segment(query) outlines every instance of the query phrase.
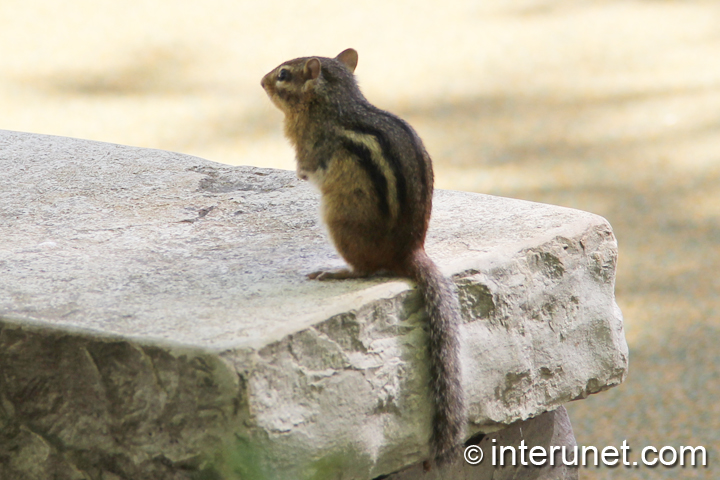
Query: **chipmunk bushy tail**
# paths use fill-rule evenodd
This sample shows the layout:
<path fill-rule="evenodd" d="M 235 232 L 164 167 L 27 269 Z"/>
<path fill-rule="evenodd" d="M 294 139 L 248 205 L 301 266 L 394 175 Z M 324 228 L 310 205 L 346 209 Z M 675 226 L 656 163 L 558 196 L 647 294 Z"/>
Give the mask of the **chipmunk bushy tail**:
<path fill-rule="evenodd" d="M 464 439 L 465 422 L 466 418 L 460 361 L 459 328 L 461 319 L 459 302 L 452 281 L 443 275 L 433 261 L 421 250 L 414 252 L 411 275 L 418 284 L 426 305 L 429 325 L 429 337 L 430 381 L 434 411 L 433 418 L 432 447 L 436 462 L 441 465 L 452 461 Z"/>

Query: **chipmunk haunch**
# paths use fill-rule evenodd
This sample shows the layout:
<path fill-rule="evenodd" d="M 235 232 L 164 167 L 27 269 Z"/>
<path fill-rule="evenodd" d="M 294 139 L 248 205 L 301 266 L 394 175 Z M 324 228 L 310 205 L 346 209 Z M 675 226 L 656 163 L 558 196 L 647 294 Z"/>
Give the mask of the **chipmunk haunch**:
<path fill-rule="evenodd" d="M 433 175 L 431 160 L 421 140 L 411 126 L 398 117 L 369 104 L 361 92 L 353 75 L 359 58 L 355 50 L 347 49 L 334 58 L 318 57 L 302 57 L 284 62 L 263 77 L 261 84 L 274 104 L 285 114 L 284 131 L 295 149 L 298 177 L 313 182 L 321 192 L 321 215 L 335 247 L 351 268 L 339 271 L 322 271 L 309 275 L 320 280 L 359 277 L 385 272 L 415 280 L 425 301 L 428 317 L 431 392 L 434 409 L 432 442 L 433 455 L 439 464 L 451 461 L 462 443 L 466 418 L 459 355 L 460 308 L 453 283 L 443 275 L 423 249 L 432 207 Z"/>

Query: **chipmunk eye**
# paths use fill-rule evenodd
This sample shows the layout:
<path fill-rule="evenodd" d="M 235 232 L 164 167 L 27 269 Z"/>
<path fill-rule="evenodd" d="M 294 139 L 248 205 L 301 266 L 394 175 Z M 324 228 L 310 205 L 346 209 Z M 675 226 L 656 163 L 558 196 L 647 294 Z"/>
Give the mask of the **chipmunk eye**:
<path fill-rule="evenodd" d="M 278 74 L 277 80 L 280 81 L 286 81 L 290 79 L 290 72 L 286 69 L 282 68 Z"/>

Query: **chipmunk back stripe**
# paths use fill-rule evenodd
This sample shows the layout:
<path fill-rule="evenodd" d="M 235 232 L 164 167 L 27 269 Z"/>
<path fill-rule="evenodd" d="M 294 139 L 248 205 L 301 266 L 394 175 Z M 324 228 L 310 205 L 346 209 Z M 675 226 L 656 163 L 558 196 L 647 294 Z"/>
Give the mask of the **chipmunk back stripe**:
<path fill-rule="evenodd" d="M 407 200 L 408 195 L 405 176 L 405 172 L 402 171 L 402 161 L 392 148 L 392 144 L 383 131 L 374 127 L 367 125 L 353 125 L 350 130 L 357 133 L 374 137 L 380 147 L 382 153 L 382 157 L 386 160 L 392 170 L 396 185 L 397 204 L 401 207 L 402 214 L 407 214 L 408 209 L 413 207 Z"/>
<path fill-rule="evenodd" d="M 415 160 L 419 170 L 420 176 L 420 182 L 423 196 L 426 201 L 429 193 L 427 188 L 428 182 L 426 167 L 427 159 L 426 161 L 424 147 L 419 143 L 419 139 L 415 131 L 403 120 L 393 114 L 377 108 L 377 112 L 402 128 L 411 140 L 414 146 Z"/>
<path fill-rule="evenodd" d="M 354 142 L 348 138 L 342 138 L 341 143 L 344 148 L 358 159 L 360 165 L 367 173 L 371 180 L 376 192 L 380 211 L 384 217 L 389 217 L 390 213 L 390 208 L 388 198 L 388 187 L 387 180 L 378 166 L 373 162 L 371 150 L 364 144 Z"/>

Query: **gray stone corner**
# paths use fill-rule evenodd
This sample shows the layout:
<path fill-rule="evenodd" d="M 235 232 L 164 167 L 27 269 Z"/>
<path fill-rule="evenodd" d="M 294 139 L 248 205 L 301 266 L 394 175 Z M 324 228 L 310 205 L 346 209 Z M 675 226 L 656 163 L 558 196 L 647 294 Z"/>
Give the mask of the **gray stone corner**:
<path fill-rule="evenodd" d="M 388 278 L 326 282 L 308 281 L 304 274 L 323 267 L 342 265 L 318 222 L 316 192 L 288 171 L 222 165 L 178 153 L 0 130 L 0 479 L 139 480 L 355 479 L 399 478 L 427 458 L 430 427 L 423 305 L 410 281 Z M 426 251 L 458 285 L 464 316 L 462 329 L 464 380 L 469 406 L 468 438 L 480 434 L 514 443 L 514 433 L 522 421 L 547 445 L 549 432 L 565 432 L 560 442 L 574 442 L 562 404 L 621 384 L 627 372 L 628 356 L 621 314 L 613 298 L 617 247 L 610 225 L 601 217 L 576 210 L 478 194 L 437 191 Z M 465 470 L 444 478 L 489 478 L 483 469 Z"/>

